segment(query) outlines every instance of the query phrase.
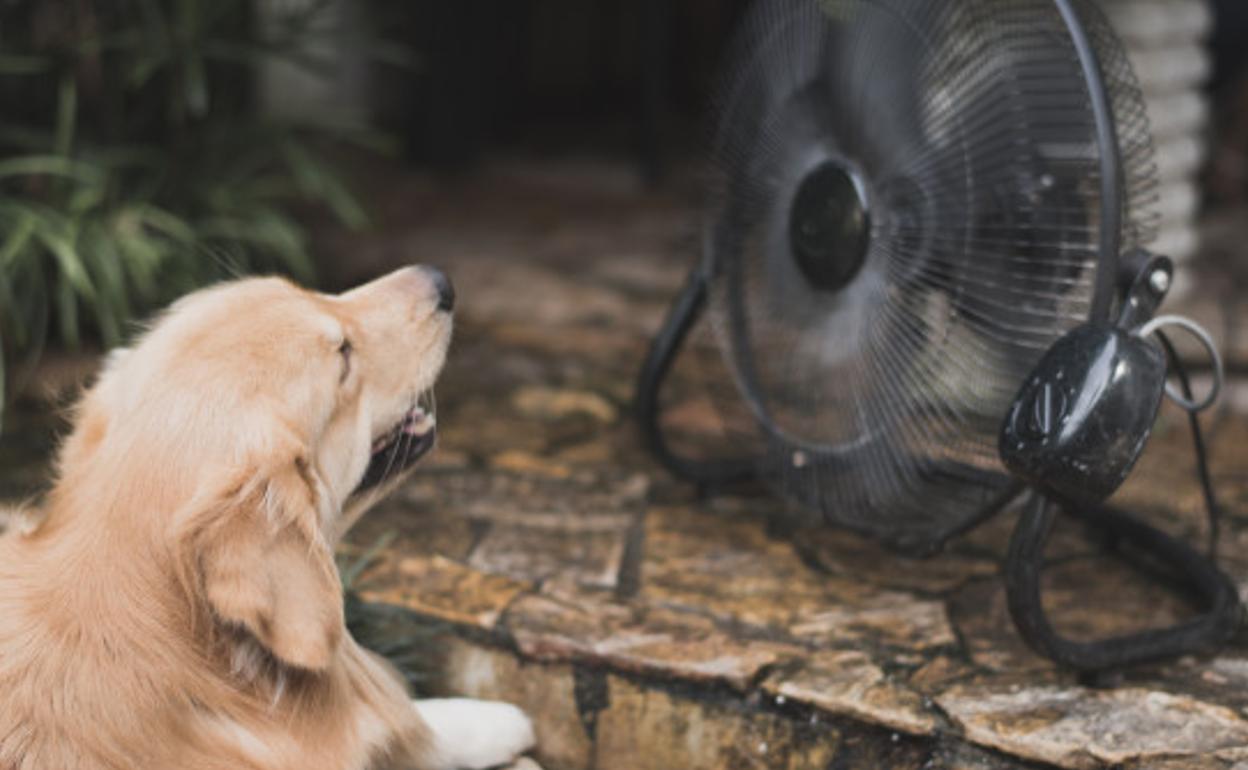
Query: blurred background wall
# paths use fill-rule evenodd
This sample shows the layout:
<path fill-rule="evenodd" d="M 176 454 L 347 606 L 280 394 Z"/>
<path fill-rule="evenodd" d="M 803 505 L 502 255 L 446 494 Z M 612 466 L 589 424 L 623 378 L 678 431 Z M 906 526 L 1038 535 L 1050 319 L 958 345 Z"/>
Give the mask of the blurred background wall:
<path fill-rule="evenodd" d="M 745 3 L 738 0 L 641 0 L 637 2 L 533 0 L 502 4 L 477 0 L 454 3 L 334 0 L 335 16 L 341 23 L 329 42 L 343 64 L 340 73 L 314 87 L 305 75 L 278 64 L 268 68 L 263 79 L 265 108 L 275 114 L 330 121 L 371 115 L 404 137 L 412 157 L 449 168 L 459 167 L 495 147 L 524 142 L 551 150 L 595 143 L 635 153 L 642 173 L 650 180 L 660 179 L 670 159 L 696 146 L 696 125 L 712 85 L 722 46 Z M 1243 170 L 1207 168 L 1215 156 L 1219 166 L 1242 166 L 1243 130 L 1235 128 L 1241 106 L 1248 5 L 1238 0 L 1098 0 L 1123 39 L 1147 100 L 1157 148 L 1162 223 L 1156 249 L 1187 264 L 1201 247 L 1198 219 L 1208 182 L 1217 200 L 1234 200 L 1243 194 Z M 419 51 L 419 72 L 407 78 L 367 64 L 364 28 Z M 265 0 L 266 7 L 314 0 Z M 1220 105 L 1221 125 L 1214 126 L 1213 103 Z M 1190 283 L 1182 280 L 1175 292 L 1186 292 Z"/>
<path fill-rule="evenodd" d="M 332 53 L 341 67 L 329 77 L 319 79 L 284 62 L 267 63 L 261 76 L 263 108 L 272 115 L 333 123 L 369 114 L 382 127 L 401 134 L 410 157 L 449 168 L 461 167 L 493 148 L 520 144 L 557 151 L 560 147 L 592 145 L 637 151 L 653 172 L 661 171 L 661 157 L 689 139 L 690 126 L 700 119 L 724 42 L 745 3 L 740 0 L 523 0 L 508 3 L 480 0 L 453 2 L 385 0 L 333 0 L 309 48 Z M 319 0 L 262 0 L 258 11 L 262 20 L 285 14 L 293 6 L 313 6 Z M 378 38 L 392 49 L 408 47 L 413 55 L 410 68 L 374 58 Z"/>

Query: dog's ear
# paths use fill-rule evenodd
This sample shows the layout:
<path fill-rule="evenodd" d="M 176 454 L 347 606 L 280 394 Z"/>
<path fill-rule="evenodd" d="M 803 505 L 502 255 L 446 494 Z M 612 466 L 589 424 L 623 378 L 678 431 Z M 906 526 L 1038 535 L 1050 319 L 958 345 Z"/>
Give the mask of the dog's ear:
<path fill-rule="evenodd" d="M 195 516 L 192 552 L 186 555 L 196 563 L 198 593 L 220 620 L 244 627 L 278 659 L 292 666 L 317 671 L 329 666 L 345 630 L 341 586 L 331 550 L 320 525 L 323 494 L 308 461 L 300 456 L 273 470 L 256 474 L 227 490 L 207 512 Z"/>

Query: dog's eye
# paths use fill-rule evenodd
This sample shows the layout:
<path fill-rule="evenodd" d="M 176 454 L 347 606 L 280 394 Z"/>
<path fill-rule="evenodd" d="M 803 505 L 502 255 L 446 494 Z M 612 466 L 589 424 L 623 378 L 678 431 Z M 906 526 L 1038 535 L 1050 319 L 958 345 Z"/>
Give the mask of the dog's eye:
<path fill-rule="evenodd" d="M 351 357 L 354 349 L 350 340 L 344 339 L 338 350 L 343 360 L 343 367 L 339 382 L 346 380 L 351 370 Z"/>

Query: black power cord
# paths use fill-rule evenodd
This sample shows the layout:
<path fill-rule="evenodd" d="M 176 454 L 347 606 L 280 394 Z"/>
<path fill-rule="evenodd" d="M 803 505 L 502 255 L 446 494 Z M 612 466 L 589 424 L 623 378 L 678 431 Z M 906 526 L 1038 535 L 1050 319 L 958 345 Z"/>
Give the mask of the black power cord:
<path fill-rule="evenodd" d="M 1217 563 L 1217 546 L 1220 534 L 1220 524 L 1222 510 L 1217 500 L 1208 460 L 1208 451 L 1202 426 L 1197 412 L 1186 410 L 1194 447 L 1197 473 L 1205 502 L 1209 534 L 1208 550 L 1210 559 Z M 1165 351 L 1171 367 L 1178 378 L 1182 393 L 1189 401 L 1194 399 L 1193 390 L 1187 368 L 1169 337 L 1162 331 L 1155 332 Z"/>

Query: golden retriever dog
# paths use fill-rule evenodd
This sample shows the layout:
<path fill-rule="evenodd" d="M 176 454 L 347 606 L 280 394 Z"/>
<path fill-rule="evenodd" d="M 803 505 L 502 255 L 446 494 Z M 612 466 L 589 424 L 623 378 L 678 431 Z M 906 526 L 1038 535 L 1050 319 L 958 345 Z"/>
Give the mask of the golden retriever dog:
<path fill-rule="evenodd" d="M 132 348 L 114 353 L 76 411 L 74 427 L 59 452 L 57 480 L 40 513 L 0 538 L 0 767 L 4 770 L 353 770 L 359 768 L 483 768 L 507 764 L 534 743 L 526 716 L 512 705 L 457 699 L 412 701 L 387 666 L 348 635 L 333 546 L 355 519 L 433 444 L 435 428 L 424 399 L 442 367 L 452 332 L 453 289 L 440 271 L 412 266 L 340 295 L 319 295 L 277 278 L 248 279 L 200 291 L 176 302 Z"/>

